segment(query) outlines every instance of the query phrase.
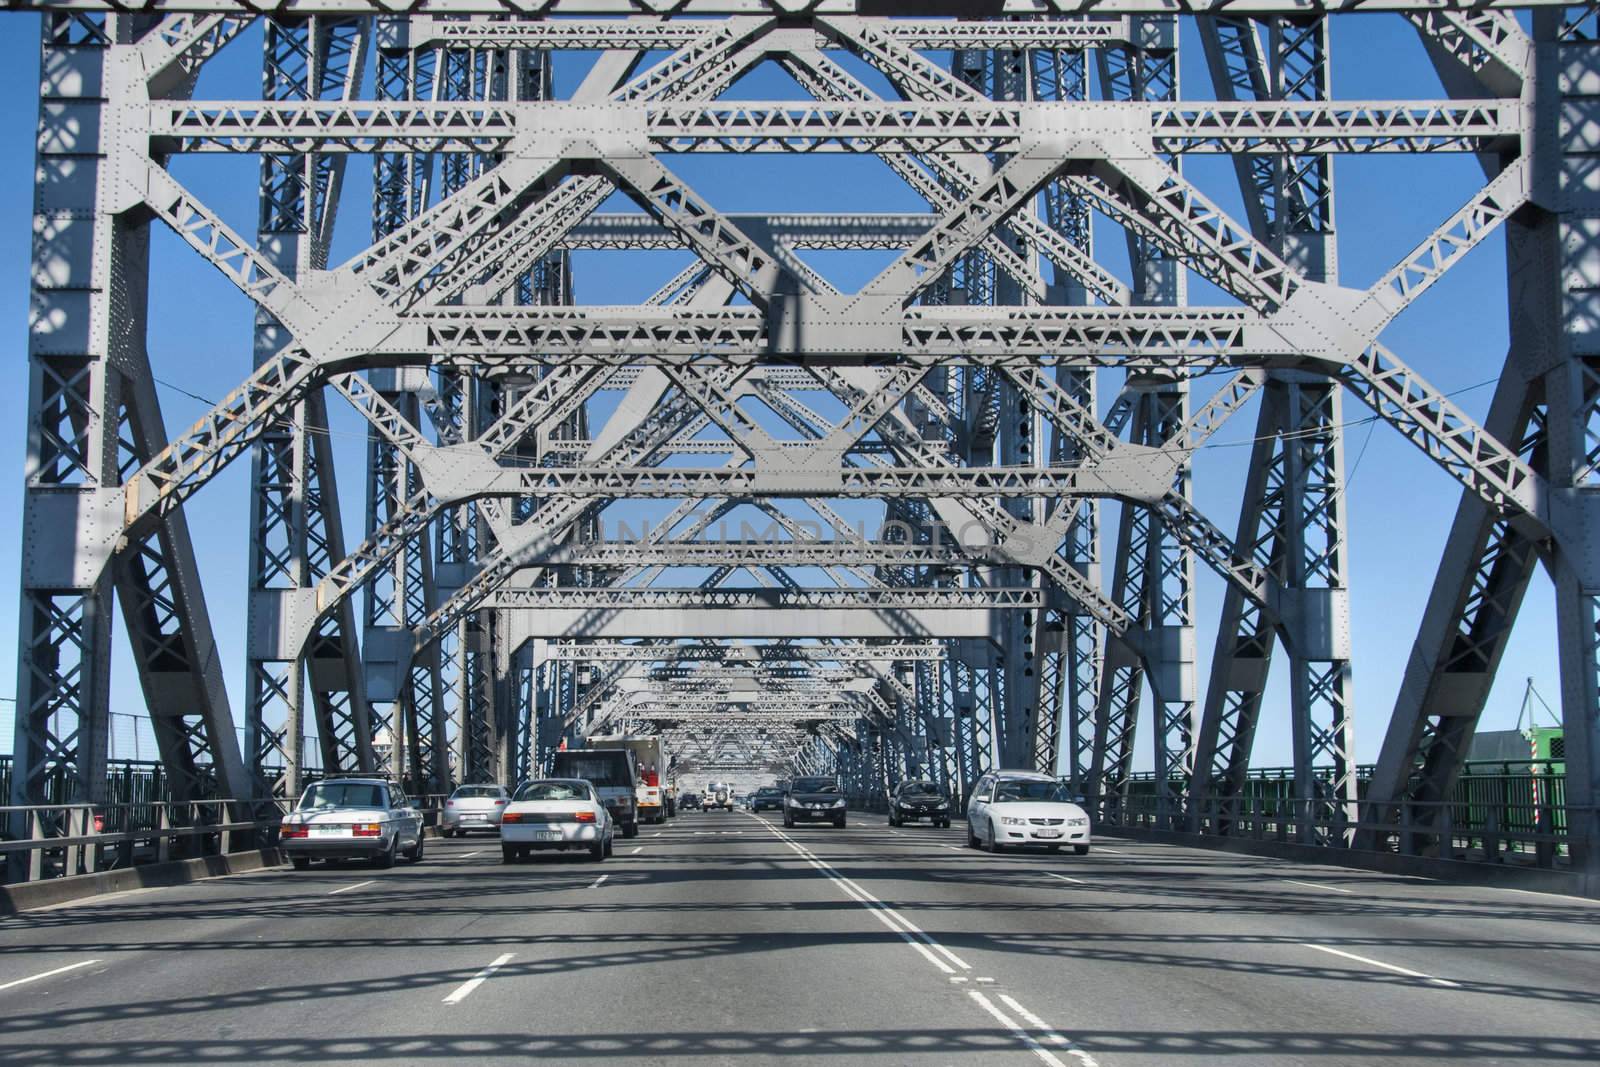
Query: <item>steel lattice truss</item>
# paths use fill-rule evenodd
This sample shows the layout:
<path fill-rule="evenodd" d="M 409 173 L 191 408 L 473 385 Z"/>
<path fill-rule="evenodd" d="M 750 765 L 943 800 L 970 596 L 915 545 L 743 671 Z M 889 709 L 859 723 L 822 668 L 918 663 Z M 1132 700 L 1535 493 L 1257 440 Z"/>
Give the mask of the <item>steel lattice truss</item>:
<path fill-rule="evenodd" d="M 1291 718 L 1300 839 L 1337 845 L 1356 838 L 1343 430 L 1347 400 L 1399 431 L 1460 486 L 1461 500 L 1371 786 L 1368 824 L 1448 794 L 1536 564 L 1557 584 L 1574 854 L 1593 866 L 1600 721 L 1600 563 L 1589 518 L 1600 479 L 1600 363 L 1596 363 L 1592 83 L 1600 60 L 1591 10 L 1536 2 L 1477 5 L 1013 1 L 988 19 L 864 16 L 850 3 L 451 0 L 449 5 L 44 2 L 0 4 L 44 11 L 15 803 L 104 789 L 112 604 L 120 604 L 165 762 L 185 796 L 293 793 L 306 767 L 389 768 L 424 786 L 533 773 L 564 739 L 619 728 L 665 732 L 694 766 L 837 772 L 863 794 L 914 773 L 964 787 L 985 767 L 1029 765 L 1059 773 L 1119 817 L 1138 744 L 1154 751 L 1162 825 L 1229 833 L 1262 714 Z M 257 305 L 252 372 L 212 412 L 168 441 L 144 344 L 150 227 L 166 227 Z M 1478 424 L 1384 342 L 1386 328 L 1489 234 L 1506 235 L 1512 346 L 1488 420 Z M 1333 156 L 1470 153 L 1485 177 L 1465 203 L 1437 203 L 1435 230 L 1366 289 L 1339 282 Z M 926 211 L 801 213 L 723 214 L 671 168 L 682 153 L 874 156 L 926 202 Z M 211 479 L 245 455 L 253 468 L 247 682 L 240 748 L 184 515 Z M 1420 36 L 1445 88 L 1441 99 L 1339 100 L 1330 84 L 1328 27 L 1338 8 L 1397 12 Z M 1255 411 L 1254 452 L 1236 530 L 1223 530 L 1190 500 L 1196 451 L 1244 408 Z M 640 306 L 584 305 L 573 250 L 691 252 L 690 264 Z M 239 233 L 172 174 L 178 155 L 260 157 L 259 232 Z M 369 424 L 366 528 L 358 539 L 340 529 L 328 404 L 351 404 Z M 194 99 L 198 71 L 266 14 L 261 99 Z M 339 209 L 351 154 L 373 158 L 370 245 L 345 263 L 328 261 Z M 856 292 L 841 292 L 797 253 L 813 249 L 887 252 L 889 263 Z M 1231 158 L 1245 211 L 1236 219 L 1183 172 L 1197 153 Z M 1214 91 L 1191 101 L 1178 86 L 1178 18 L 1194 17 Z M 812 98 L 766 102 L 723 98 L 747 74 L 775 64 Z M 571 49 L 598 54 L 569 98 L 555 99 L 552 65 Z M 1289 664 L 1291 707 L 1263 707 L 1273 657 Z M 1195 676 L 1199 620 L 1216 619 L 1210 678 Z M 630 501 L 654 501 L 667 517 L 618 535 Z M 1225 580 L 1222 605 L 1196 602 L 1198 567 Z M 1127 267 L 1094 242 L 1120 230 Z"/>

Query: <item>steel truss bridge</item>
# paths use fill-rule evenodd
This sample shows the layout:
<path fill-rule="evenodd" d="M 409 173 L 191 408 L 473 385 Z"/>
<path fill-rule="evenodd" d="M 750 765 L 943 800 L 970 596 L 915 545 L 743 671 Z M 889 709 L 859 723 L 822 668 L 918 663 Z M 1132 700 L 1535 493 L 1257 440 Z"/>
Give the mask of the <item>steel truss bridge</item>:
<path fill-rule="evenodd" d="M 1527 587 L 1555 583 L 1573 864 L 1600 872 L 1600 273 L 1595 109 L 1600 35 L 1594 8 L 1540 3 L 1007 0 L 985 18 L 862 15 L 851 2 L 585 0 L 428 3 L 8 0 L 0 8 L 43 11 L 14 805 L 100 797 L 105 788 L 113 628 L 124 626 L 176 801 L 294 795 L 308 769 L 389 769 L 423 788 L 531 773 L 563 739 L 616 728 L 664 731 L 696 765 L 839 772 L 858 795 L 913 773 L 964 786 L 988 766 L 1036 766 L 1070 779 L 1111 822 L 1127 817 L 1136 744 L 1153 753 L 1155 794 L 1137 814 L 1171 830 L 1231 833 L 1263 714 L 1292 720 L 1296 840 L 1388 848 L 1401 821 L 1421 849 L 1459 772 Z M 1364 729 L 1384 734 L 1366 797 L 1356 795 L 1344 425 L 1373 415 L 1424 453 L 1461 493 L 1399 692 L 1364 694 Z M 256 304 L 251 370 L 214 410 L 169 439 L 146 343 L 151 230 L 164 227 Z M 1386 328 L 1489 234 L 1504 234 L 1511 343 L 1486 420 L 1475 421 L 1384 339 Z M 1484 177 L 1464 203 L 1419 197 L 1438 226 L 1366 289 L 1339 281 L 1333 155 L 1469 153 Z M 860 211 L 841 187 L 837 213 L 721 213 L 668 165 L 685 153 L 872 155 L 927 203 L 918 213 Z M 222 663 L 189 530 L 206 485 L 237 460 L 251 467 L 247 662 Z M 1411 22 L 1448 96 L 1342 101 L 1330 85 L 1329 24 L 1343 12 L 1379 10 Z M 580 304 L 573 251 L 685 249 L 694 260 L 641 306 Z M 1253 442 L 1237 527 L 1225 531 L 1192 503 L 1196 451 L 1242 410 Z M 259 156 L 258 232 L 237 231 L 173 174 L 188 154 Z M 351 404 L 368 428 L 365 527 L 341 527 L 328 406 Z M 261 99 L 196 99 L 205 64 L 258 21 L 265 24 Z M 357 153 L 371 158 L 370 245 L 343 264 L 328 255 L 336 223 L 352 228 L 345 165 Z M 797 254 L 812 249 L 887 252 L 889 263 L 856 293 L 840 292 Z M 1191 154 L 1229 156 L 1244 209 L 1236 218 L 1184 174 Z M 762 65 L 781 67 L 812 99 L 735 102 L 725 92 Z M 1179 22 L 1192 18 L 1212 81 L 1205 100 L 1178 93 Z M 554 94 L 553 65 L 569 49 L 598 55 L 565 99 Z M 667 515 L 639 538 L 607 533 L 641 499 Z M 1263 704 L 1273 659 L 1290 677 L 1288 708 Z M 1196 672 L 1200 620 L 1217 636 L 1208 678 Z M 1222 603 L 1196 602 L 1200 568 L 1224 579 Z M 242 672 L 243 707 L 230 704 L 224 672 Z"/>

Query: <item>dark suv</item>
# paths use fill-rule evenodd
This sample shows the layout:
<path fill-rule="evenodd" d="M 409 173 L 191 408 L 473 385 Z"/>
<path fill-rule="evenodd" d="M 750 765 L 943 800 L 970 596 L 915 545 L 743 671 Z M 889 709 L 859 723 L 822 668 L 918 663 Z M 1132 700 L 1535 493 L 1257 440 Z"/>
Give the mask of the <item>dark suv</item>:
<path fill-rule="evenodd" d="M 775 787 L 763 787 L 756 790 L 751 799 L 751 810 L 757 812 L 764 810 L 782 810 L 784 806 L 783 795 L 782 791 Z"/>
<path fill-rule="evenodd" d="M 830 777 L 800 777 L 794 779 L 784 799 L 784 826 L 792 828 L 800 821 L 831 821 L 836 828 L 846 827 L 846 802 L 837 779 Z"/>
<path fill-rule="evenodd" d="M 914 822 L 924 818 L 928 819 L 933 826 L 947 828 L 952 824 L 949 799 L 935 783 L 925 780 L 908 780 L 900 783 L 890 797 L 888 821 L 890 826 L 899 826 L 908 821 Z"/>

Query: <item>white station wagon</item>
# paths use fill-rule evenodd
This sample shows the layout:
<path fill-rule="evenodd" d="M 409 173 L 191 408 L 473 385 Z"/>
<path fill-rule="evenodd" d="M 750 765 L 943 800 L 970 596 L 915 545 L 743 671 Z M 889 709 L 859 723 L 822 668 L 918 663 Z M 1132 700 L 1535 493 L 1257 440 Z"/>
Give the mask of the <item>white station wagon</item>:
<path fill-rule="evenodd" d="M 1052 777 L 1025 771 L 996 771 L 983 775 L 973 788 L 967 811 L 969 846 L 997 852 L 1012 846 L 1032 846 L 1057 851 L 1064 845 L 1071 844 L 1078 855 L 1090 852 L 1090 820 L 1084 809 L 1072 801 L 1065 787 Z"/>
<path fill-rule="evenodd" d="M 281 821 L 280 849 L 287 854 L 296 870 L 306 870 L 313 859 L 366 858 L 379 868 L 389 868 L 401 856 L 414 864 L 424 857 L 423 815 L 408 801 L 398 784 L 375 778 L 333 778 L 314 783 L 305 790 L 295 810 Z"/>

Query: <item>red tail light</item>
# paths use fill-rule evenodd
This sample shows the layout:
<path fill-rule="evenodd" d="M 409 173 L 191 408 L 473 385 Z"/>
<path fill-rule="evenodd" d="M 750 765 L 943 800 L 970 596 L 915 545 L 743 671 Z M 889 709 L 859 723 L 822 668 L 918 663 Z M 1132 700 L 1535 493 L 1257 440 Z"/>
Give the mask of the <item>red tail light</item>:
<path fill-rule="evenodd" d="M 522 820 L 522 815 L 519 813 L 509 812 L 503 815 L 502 823 L 520 823 Z"/>
<path fill-rule="evenodd" d="M 575 813 L 574 817 L 577 822 L 584 823 L 590 823 L 595 822 L 596 818 L 594 812 L 584 811 L 580 811 Z"/>
<path fill-rule="evenodd" d="M 281 828 L 280 839 L 301 838 L 305 838 L 309 836 L 309 826 L 303 825 L 286 825 Z"/>
<path fill-rule="evenodd" d="M 446 803 L 446 807 L 454 807 L 455 803 L 454 799 L 447 799 Z"/>
<path fill-rule="evenodd" d="M 504 799 L 496 799 L 494 802 L 496 806 L 502 806 L 508 804 L 508 801 Z"/>
<path fill-rule="evenodd" d="M 379 836 L 381 832 L 381 826 L 378 824 L 355 824 L 352 828 L 353 836 L 370 837 L 375 836 Z"/>

